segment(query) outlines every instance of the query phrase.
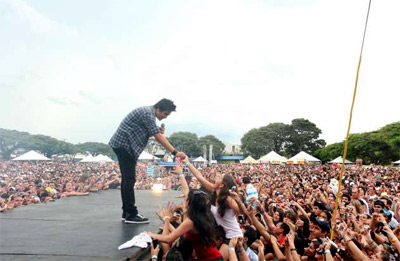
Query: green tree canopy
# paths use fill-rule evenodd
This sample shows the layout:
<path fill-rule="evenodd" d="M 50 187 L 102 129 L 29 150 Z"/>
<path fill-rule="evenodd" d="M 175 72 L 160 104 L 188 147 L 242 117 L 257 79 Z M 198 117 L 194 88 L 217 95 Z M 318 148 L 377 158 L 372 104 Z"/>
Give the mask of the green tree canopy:
<path fill-rule="evenodd" d="M 396 123 L 389 124 L 376 131 L 354 134 L 350 134 L 347 154 L 347 158 L 352 161 L 354 161 L 358 158 L 362 158 L 364 163 L 387 164 L 397 160 L 400 158 L 400 122 L 394 122 Z M 344 140 L 343 142 L 335 143 L 327 146 L 316 151 L 316 156 L 324 161 L 328 161 L 344 154 Z"/>
<path fill-rule="evenodd" d="M 325 140 L 321 139 L 317 139 L 322 132 L 315 124 L 306 119 L 301 118 L 299 119 L 294 119 L 289 127 L 288 143 L 286 147 L 286 155 L 290 155 L 292 156 L 301 151 L 304 151 L 309 153 L 313 153 L 318 149 L 324 147 L 326 144 Z"/>
<path fill-rule="evenodd" d="M 251 130 L 244 135 L 241 140 L 243 152 L 257 157 L 261 157 L 272 150 L 282 155 L 289 157 L 303 150 L 304 152 L 312 153 L 319 148 L 323 147 L 325 145 L 325 141 L 318 138 L 322 131 L 313 123 L 305 119 L 294 119 L 291 124 L 288 125 L 283 123 L 272 123 L 266 126 Z"/>
<path fill-rule="evenodd" d="M 0 154 L 3 159 L 8 160 L 10 159 L 12 153 L 17 149 L 22 148 L 26 145 L 26 141 L 30 134 L 26 132 L 21 132 L 14 130 L 9 130 L 0 128 Z"/>
<path fill-rule="evenodd" d="M 169 141 L 177 150 L 185 152 L 188 156 L 197 156 L 201 154 L 201 150 L 198 143 L 198 138 L 196 134 L 195 133 L 185 132 L 178 132 L 171 134 L 171 135 L 168 139 Z"/>
<path fill-rule="evenodd" d="M 212 135 L 206 135 L 208 136 L 201 137 L 198 142 L 200 148 L 201 148 L 205 145 L 207 149 L 210 146 L 208 145 L 213 145 L 213 153 L 215 156 L 219 156 L 223 154 L 225 147 L 224 143 L 214 136 Z"/>
<path fill-rule="evenodd" d="M 109 156 L 113 158 L 114 156 L 115 158 L 115 154 L 109 145 L 104 143 L 94 142 L 84 142 L 86 143 L 81 143 L 76 145 L 76 147 L 80 149 L 81 151 L 88 152 L 93 155 L 97 155 L 101 154 Z"/>

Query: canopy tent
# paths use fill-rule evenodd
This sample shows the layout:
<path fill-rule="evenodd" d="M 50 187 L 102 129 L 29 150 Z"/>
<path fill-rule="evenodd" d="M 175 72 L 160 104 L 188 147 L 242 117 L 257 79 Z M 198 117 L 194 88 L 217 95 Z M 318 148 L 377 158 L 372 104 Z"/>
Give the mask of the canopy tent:
<path fill-rule="evenodd" d="M 145 151 L 143 151 L 139 157 L 138 160 L 151 160 L 156 159 L 154 160 L 159 160 L 159 158 Z"/>
<path fill-rule="evenodd" d="M 343 160 L 342 156 L 340 156 L 335 159 L 329 162 L 329 163 L 333 163 L 342 164 Z M 345 162 L 345 164 L 352 164 L 354 163 L 346 159 Z"/>
<path fill-rule="evenodd" d="M 94 158 L 95 161 L 98 162 L 104 163 L 105 162 L 113 162 L 113 160 L 107 156 L 105 155 L 100 154 L 95 157 Z"/>
<path fill-rule="evenodd" d="M 400 165 L 400 160 L 399 160 L 395 162 L 393 163 L 396 164 Z"/>
<path fill-rule="evenodd" d="M 303 151 L 302 151 L 297 154 L 289 159 L 287 161 L 288 164 L 304 164 L 305 162 L 312 163 L 321 163 L 321 160 L 318 159 Z"/>
<path fill-rule="evenodd" d="M 272 151 L 270 152 L 259 159 L 260 162 L 262 163 L 266 163 L 279 164 L 287 161 L 287 158 L 284 157 L 280 155 L 274 151 Z"/>
<path fill-rule="evenodd" d="M 201 156 L 193 160 L 193 162 L 198 163 L 207 163 L 208 161 Z"/>
<path fill-rule="evenodd" d="M 73 156 L 75 158 L 73 159 L 80 160 L 78 159 L 83 159 L 87 156 L 86 155 L 81 153 L 78 153 Z"/>
<path fill-rule="evenodd" d="M 90 154 L 84 158 L 80 161 L 78 161 L 82 163 L 89 162 L 96 162 L 95 158 L 91 155 Z"/>
<path fill-rule="evenodd" d="M 13 161 L 47 161 L 52 160 L 33 150 L 30 151 L 20 156 L 13 159 Z"/>
<path fill-rule="evenodd" d="M 258 163 L 258 161 L 253 158 L 254 157 L 249 156 L 248 157 L 241 161 L 239 162 L 246 164 L 251 164 Z"/>

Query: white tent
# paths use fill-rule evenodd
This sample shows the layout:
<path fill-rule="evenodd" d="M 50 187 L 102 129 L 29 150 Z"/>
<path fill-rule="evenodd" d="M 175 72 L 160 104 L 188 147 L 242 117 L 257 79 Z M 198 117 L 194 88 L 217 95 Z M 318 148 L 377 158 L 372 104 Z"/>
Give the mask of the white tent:
<path fill-rule="evenodd" d="M 107 156 L 105 155 L 100 154 L 98 155 L 94 158 L 96 161 L 97 162 L 103 162 L 101 163 L 108 162 L 113 162 L 113 160 Z"/>
<path fill-rule="evenodd" d="M 342 164 L 343 160 L 342 156 L 340 156 L 335 159 L 329 162 L 329 163 L 333 163 Z M 345 162 L 345 164 L 351 164 L 354 163 L 346 159 Z"/>
<path fill-rule="evenodd" d="M 241 161 L 240 162 L 240 163 L 247 164 L 254 164 L 259 162 L 253 158 L 254 157 L 249 156 L 248 157 Z"/>
<path fill-rule="evenodd" d="M 87 156 L 81 153 L 78 153 L 73 156 L 75 160 L 83 159 Z"/>
<path fill-rule="evenodd" d="M 274 151 L 272 151 L 267 154 L 261 157 L 259 160 L 261 163 L 271 162 L 272 163 L 278 163 L 278 164 L 282 162 L 286 162 L 287 160 L 288 159 L 280 155 Z"/>
<path fill-rule="evenodd" d="M 201 156 L 193 160 L 193 162 L 198 163 L 207 163 L 208 161 Z"/>
<path fill-rule="evenodd" d="M 400 160 L 399 160 L 395 162 L 393 163 L 396 164 L 400 165 Z"/>
<path fill-rule="evenodd" d="M 154 159 L 159 160 L 159 158 L 145 151 L 143 151 L 139 157 L 138 160 L 152 160 Z"/>
<path fill-rule="evenodd" d="M 319 163 L 322 161 L 314 157 L 303 151 L 302 151 L 297 154 L 289 159 L 288 159 L 287 163 L 292 163 L 292 164 L 308 162 L 311 163 Z"/>
<path fill-rule="evenodd" d="M 35 151 L 32 150 L 18 157 L 13 159 L 13 161 L 47 161 L 52 160 Z"/>
<path fill-rule="evenodd" d="M 95 158 L 91 155 L 89 155 L 87 156 L 80 161 L 78 161 L 84 163 L 87 162 L 96 162 Z"/>

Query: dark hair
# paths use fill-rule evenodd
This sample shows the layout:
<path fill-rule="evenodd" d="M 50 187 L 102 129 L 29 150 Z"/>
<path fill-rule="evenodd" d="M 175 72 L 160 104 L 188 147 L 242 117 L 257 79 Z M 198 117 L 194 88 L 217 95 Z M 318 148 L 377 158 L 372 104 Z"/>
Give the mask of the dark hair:
<path fill-rule="evenodd" d="M 200 190 L 195 189 L 190 191 L 188 197 L 189 207 L 188 216 L 193 222 L 194 226 L 198 232 L 201 237 L 203 242 L 206 246 L 215 245 L 215 241 L 214 232 L 215 221 L 210 209 L 207 203 L 207 194 Z"/>
<path fill-rule="evenodd" d="M 283 228 L 283 233 L 285 237 L 290 231 L 290 226 L 287 224 L 283 222 L 282 221 L 281 227 Z"/>
<path fill-rule="evenodd" d="M 228 203 L 227 198 L 230 194 L 229 190 L 234 186 L 238 187 L 237 186 L 237 184 L 233 176 L 229 175 L 224 175 L 222 182 L 223 186 L 220 190 L 220 192 L 218 196 L 218 201 L 216 196 L 216 192 L 213 193 L 212 197 L 212 201 L 215 206 L 216 200 L 218 203 L 218 213 L 222 218 L 228 208 Z M 237 193 L 237 189 L 235 192 Z"/>
<path fill-rule="evenodd" d="M 308 238 L 310 234 L 310 223 L 309 219 L 305 216 L 304 215 L 300 215 L 299 218 L 300 219 L 304 222 L 303 228 L 303 232 L 302 232 L 304 237 L 308 239 Z"/>
<path fill-rule="evenodd" d="M 159 101 L 153 106 L 155 109 L 159 109 L 161 111 L 175 111 L 176 109 L 176 105 L 173 103 L 174 102 L 168 99 L 164 98 Z"/>
<path fill-rule="evenodd" d="M 250 226 L 244 226 L 244 228 L 245 232 L 243 237 L 247 237 L 248 238 L 247 243 L 248 246 L 250 247 L 255 240 L 257 239 L 257 235 L 255 230 Z"/>
<path fill-rule="evenodd" d="M 215 237 L 217 240 L 220 239 L 224 240 L 226 235 L 224 230 L 222 226 L 220 225 L 219 225 L 214 228 L 215 230 Z"/>

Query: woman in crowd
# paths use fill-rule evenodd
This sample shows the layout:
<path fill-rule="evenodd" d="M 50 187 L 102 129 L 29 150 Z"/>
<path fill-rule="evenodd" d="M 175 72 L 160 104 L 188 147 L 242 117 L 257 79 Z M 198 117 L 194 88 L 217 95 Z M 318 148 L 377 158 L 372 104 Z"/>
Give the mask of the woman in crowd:
<path fill-rule="evenodd" d="M 214 218 L 213 217 L 208 206 L 208 197 L 206 193 L 200 190 L 194 189 L 189 192 L 188 199 L 186 199 L 187 209 L 187 215 L 183 222 L 173 231 L 167 235 L 162 235 L 149 232 L 145 232 L 154 239 L 166 243 L 171 244 L 180 237 L 184 236 L 187 241 L 191 242 L 196 254 L 196 258 L 202 260 L 223 260 L 221 254 L 214 244 L 216 244 L 213 230 L 215 226 Z M 165 221 L 169 222 L 170 217 L 164 217 Z"/>
<path fill-rule="evenodd" d="M 236 202 L 236 201 L 231 198 L 230 193 L 232 191 L 238 192 L 237 188 L 237 184 L 235 180 L 232 176 L 227 174 L 223 175 L 222 180 L 219 172 L 215 173 L 216 174 L 215 183 L 213 184 L 203 177 L 203 175 L 185 158 L 183 162 L 202 185 L 206 189 L 212 194 L 211 201 L 211 211 L 218 225 L 220 225 L 224 228 L 227 240 L 233 237 L 243 237 L 243 233 L 238 222 L 236 217 L 239 213 L 239 207 Z"/>

